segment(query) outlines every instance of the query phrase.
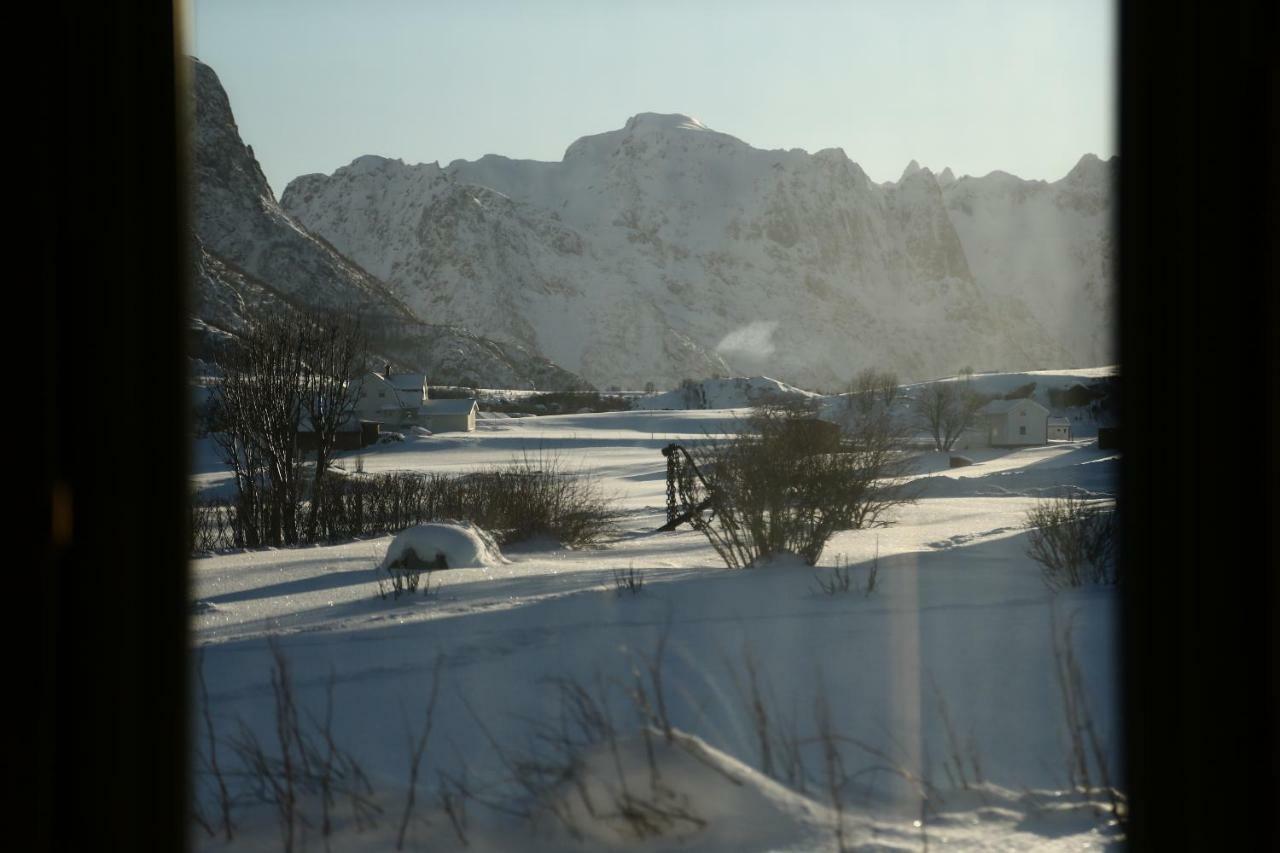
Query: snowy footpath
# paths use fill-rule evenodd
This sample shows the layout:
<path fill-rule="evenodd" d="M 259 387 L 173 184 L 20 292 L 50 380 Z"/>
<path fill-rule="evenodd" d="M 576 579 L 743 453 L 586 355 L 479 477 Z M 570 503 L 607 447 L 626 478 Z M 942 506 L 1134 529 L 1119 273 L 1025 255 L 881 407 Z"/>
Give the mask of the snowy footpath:
<path fill-rule="evenodd" d="M 1122 789 L 1117 674 L 1117 592 L 1111 587 L 1049 593 L 1026 549 L 1025 513 L 1041 497 L 1069 485 L 1095 498 L 1113 498 L 1119 458 L 1088 440 L 1013 450 L 974 451 L 972 467 L 948 469 L 946 454 L 924 454 L 916 461 L 921 500 L 896 512 L 891 527 L 838 533 L 815 569 L 792 563 L 730 572 L 698 532 L 654 533 L 665 520 L 665 443 L 731 430 L 740 411 L 627 412 L 481 421 L 474 433 L 417 437 L 363 451 L 362 470 L 462 472 L 505 463 L 522 454 L 555 454 L 567 468 L 595 475 L 623 513 L 615 536 L 600 549 L 569 550 L 545 541 L 509 547 L 487 564 L 432 572 L 429 595 L 381 599 L 375 576 L 392 536 L 331 546 L 225 553 L 194 559 L 193 627 L 204 685 L 195 691 L 200 813 L 215 835 L 195 826 L 193 838 L 202 849 L 421 850 L 1087 850 L 1117 846 L 1121 835 L 1103 795 L 1075 792 L 1068 711 L 1088 722 L 1090 778 Z M 292 759 L 325 783 L 288 785 L 245 769 L 255 742 L 263 756 Z M 280 662 L 284 661 L 296 723 L 319 749 L 280 746 Z M 234 827 L 227 844 L 211 757 L 220 764 Z M 225 489 L 226 476 L 207 459 L 194 478 L 201 489 Z M 824 593 L 836 567 L 849 567 L 850 591 Z M 1066 701 L 1059 674 L 1072 661 L 1079 688 Z M 619 586 L 624 577 L 643 579 L 637 592 Z M 876 587 L 862 591 L 874 565 Z"/>

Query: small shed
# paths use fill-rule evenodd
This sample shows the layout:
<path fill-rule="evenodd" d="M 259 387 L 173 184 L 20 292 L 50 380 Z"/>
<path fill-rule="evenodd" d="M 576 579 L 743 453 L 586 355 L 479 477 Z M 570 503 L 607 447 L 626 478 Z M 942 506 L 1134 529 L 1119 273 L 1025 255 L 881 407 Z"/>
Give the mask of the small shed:
<path fill-rule="evenodd" d="M 474 431 L 476 427 L 476 417 L 479 403 L 474 399 L 433 399 L 424 402 L 418 410 L 418 420 L 422 426 L 434 433 L 456 431 Z"/>
<path fill-rule="evenodd" d="M 978 413 L 985 426 L 989 444 L 993 447 L 1040 445 L 1046 444 L 1048 440 L 1048 428 L 1049 410 L 1031 398 L 1009 400 L 994 400 L 986 404 Z"/>
<path fill-rule="evenodd" d="M 1050 417 L 1047 422 L 1047 428 L 1048 432 L 1047 437 L 1050 441 L 1057 440 L 1071 440 L 1072 436 L 1072 429 L 1070 419 L 1065 417 Z"/>

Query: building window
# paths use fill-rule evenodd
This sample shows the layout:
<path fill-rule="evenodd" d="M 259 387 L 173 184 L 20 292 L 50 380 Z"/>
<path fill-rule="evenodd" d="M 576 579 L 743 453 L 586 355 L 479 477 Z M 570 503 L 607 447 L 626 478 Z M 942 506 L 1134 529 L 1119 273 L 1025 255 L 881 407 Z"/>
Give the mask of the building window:
<path fill-rule="evenodd" d="M 1024 426 L 1026 425 L 1020 426 L 1020 435 L 1026 435 L 1026 426 Z"/>

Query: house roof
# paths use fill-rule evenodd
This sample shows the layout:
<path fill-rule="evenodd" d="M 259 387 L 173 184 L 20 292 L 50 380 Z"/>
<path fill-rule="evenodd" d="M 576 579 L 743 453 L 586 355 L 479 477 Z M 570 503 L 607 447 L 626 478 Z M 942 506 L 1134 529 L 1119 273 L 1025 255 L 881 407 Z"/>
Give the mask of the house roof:
<path fill-rule="evenodd" d="M 1049 426 L 1070 426 L 1071 422 L 1069 418 L 1058 416 L 1060 417 L 1050 417 L 1047 422 Z"/>
<path fill-rule="evenodd" d="M 477 408 L 477 400 L 469 399 L 435 399 L 424 402 L 419 408 L 420 413 L 427 416 L 440 415 L 463 415 L 468 414 Z"/>
<path fill-rule="evenodd" d="M 384 377 L 396 390 L 401 391 L 421 392 L 426 384 L 426 375 L 421 373 L 395 373 L 388 377 Z"/>
<path fill-rule="evenodd" d="M 1022 398 L 1011 400 L 991 400 L 979 410 L 981 414 L 990 415 L 1003 415 L 1008 413 L 1016 407 L 1027 404 L 1047 414 L 1049 410 L 1031 398 Z"/>

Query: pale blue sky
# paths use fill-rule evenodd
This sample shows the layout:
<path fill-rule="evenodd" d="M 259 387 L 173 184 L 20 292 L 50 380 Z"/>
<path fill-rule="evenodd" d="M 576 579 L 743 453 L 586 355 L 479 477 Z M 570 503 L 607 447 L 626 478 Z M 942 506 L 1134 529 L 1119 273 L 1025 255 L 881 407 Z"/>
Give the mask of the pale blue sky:
<path fill-rule="evenodd" d="M 332 171 L 365 153 L 418 162 L 475 159 L 487 153 L 557 162 L 575 138 L 620 127 L 635 112 L 682 112 L 760 148 L 842 148 L 877 181 L 896 180 L 911 158 L 938 171 L 950 165 L 958 176 L 1000 169 L 1028 178 L 1058 180 L 1087 151 L 1105 158 L 1114 153 L 1114 10 L 1112 0 L 881 0 L 764 2 L 707 0 L 620 2 L 473 0 L 466 2 L 190 0 L 190 51 L 215 69 L 229 94 L 242 136 L 254 149 L 277 195 L 297 174 Z"/>

